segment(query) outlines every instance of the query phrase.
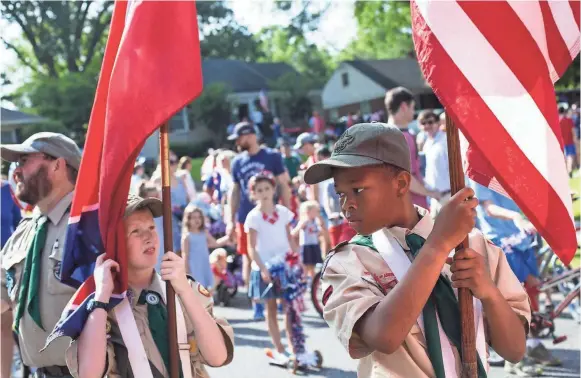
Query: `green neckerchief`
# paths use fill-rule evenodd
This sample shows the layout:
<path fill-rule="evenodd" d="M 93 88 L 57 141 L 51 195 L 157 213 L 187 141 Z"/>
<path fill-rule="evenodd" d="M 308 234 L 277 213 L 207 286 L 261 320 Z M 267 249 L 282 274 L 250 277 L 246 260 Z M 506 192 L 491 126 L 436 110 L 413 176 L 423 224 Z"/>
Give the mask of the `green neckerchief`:
<path fill-rule="evenodd" d="M 35 234 L 25 260 L 24 268 L 21 281 L 16 314 L 13 324 L 13 329 L 18 335 L 21 320 L 24 314 L 25 307 L 32 318 L 39 327 L 44 330 L 42 326 L 39 304 L 38 293 L 40 278 L 42 259 L 42 252 L 46 239 L 48 228 L 48 219 L 44 215 L 36 219 Z"/>
<path fill-rule="evenodd" d="M 445 378 L 445 373 L 442 354 L 437 320 L 436 313 L 440 314 L 439 318 L 443 329 L 447 337 L 457 349 L 461 357 L 462 352 L 461 343 L 460 313 L 456 296 L 448 279 L 444 276 L 440 275 L 429 298 L 424 307 L 423 312 L 424 329 L 426 340 L 428 354 L 437 378 Z M 412 255 L 415 257 L 423 245 L 425 241 L 421 236 L 414 234 L 410 234 L 406 236 L 406 242 L 410 248 Z M 367 247 L 377 251 L 370 236 L 357 235 L 351 239 L 350 243 Z M 478 378 L 486 378 L 487 374 L 479 356 L 477 357 L 478 374 Z"/>
<path fill-rule="evenodd" d="M 169 362 L 169 341 L 167 329 L 167 323 L 168 315 L 166 307 L 162 302 L 160 295 L 154 291 L 142 290 L 137 303 L 140 305 L 147 304 L 148 318 L 148 323 L 150 331 L 168 372 L 170 371 Z M 155 304 L 150 303 L 146 298 L 154 298 L 151 296 L 155 296 L 156 300 L 154 300 Z M 180 371 L 180 378 L 183 378 L 183 372 L 180 363 L 179 367 Z"/>

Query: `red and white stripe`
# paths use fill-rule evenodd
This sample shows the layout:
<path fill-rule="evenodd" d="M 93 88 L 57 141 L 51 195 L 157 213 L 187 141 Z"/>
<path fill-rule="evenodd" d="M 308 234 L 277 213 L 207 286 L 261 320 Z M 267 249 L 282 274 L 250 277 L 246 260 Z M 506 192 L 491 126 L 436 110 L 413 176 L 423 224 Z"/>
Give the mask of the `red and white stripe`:
<path fill-rule="evenodd" d="M 574 255 L 576 244 L 567 171 L 561 147 L 561 139 L 553 83 L 566 69 L 579 52 L 579 2 L 550 1 L 546 2 L 526 1 L 437 1 L 420 0 L 412 2 L 412 18 L 414 41 L 419 62 L 425 77 L 444 106 L 448 115 L 454 120 L 470 144 L 477 147 L 490 171 L 488 181 L 481 184 L 494 188 L 495 183 L 501 186 L 531 220 L 562 260 L 568 262 Z M 469 156 L 467 173 L 478 182 L 482 177 L 475 173 Z"/>

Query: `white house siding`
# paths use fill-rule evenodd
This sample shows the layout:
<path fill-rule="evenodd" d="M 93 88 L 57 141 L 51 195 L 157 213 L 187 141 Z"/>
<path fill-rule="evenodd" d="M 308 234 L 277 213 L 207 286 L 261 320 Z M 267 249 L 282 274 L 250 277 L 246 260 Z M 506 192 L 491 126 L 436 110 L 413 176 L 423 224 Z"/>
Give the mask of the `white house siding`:
<path fill-rule="evenodd" d="M 338 108 L 344 105 L 359 103 L 379 98 L 385 96 L 385 88 L 376 83 L 359 71 L 347 63 L 342 63 L 335 71 L 325 86 L 322 93 L 322 97 L 323 109 L 328 110 Z M 347 86 L 343 86 L 342 77 L 342 73 L 347 73 L 349 82 Z"/>

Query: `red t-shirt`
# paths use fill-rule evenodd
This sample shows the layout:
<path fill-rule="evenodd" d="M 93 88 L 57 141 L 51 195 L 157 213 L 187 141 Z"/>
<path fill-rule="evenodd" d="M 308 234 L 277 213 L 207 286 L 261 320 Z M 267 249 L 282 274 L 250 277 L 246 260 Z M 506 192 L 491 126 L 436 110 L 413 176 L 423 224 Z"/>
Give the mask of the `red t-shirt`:
<path fill-rule="evenodd" d="M 563 142 L 565 146 L 574 144 L 573 134 L 573 130 L 574 126 L 573 121 L 569 118 L 565 116 L 560 116 L 559 118 L 559 122 L 561 130 L 561 134 L 563 139 Z"/>

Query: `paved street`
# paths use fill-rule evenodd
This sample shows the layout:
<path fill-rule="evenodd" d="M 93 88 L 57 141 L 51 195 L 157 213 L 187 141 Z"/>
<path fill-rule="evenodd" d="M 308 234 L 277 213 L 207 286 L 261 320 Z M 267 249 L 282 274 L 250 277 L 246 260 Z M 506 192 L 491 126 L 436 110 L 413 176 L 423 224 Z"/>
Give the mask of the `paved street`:
<path fill-rule="evenodd" d="M 252 315 L 248 302 L 241 293 L 231 302 L 231 307 L 217 307 L 215 311 L 216 315 L 227 318 L 234 328 L 235 334 L 235 354 L 233 362 L 228 366 L 217 369 L 208 368 L 212 378 L 276 378 L 293 377 L 292 373 L 282 368 L 268 365 L 267 359 L 263 352 L 264 348 L 271 346 L 265 323 L 249 321 Z M 303 321 L 307 338 L 307 346 L 310 350 L 317 349 L 323 354 L 324 361 L 322 370 L 308 372 L 308 376 L 313 377 L 344 378 L 356 378 L 356 361 L 350 359 L 347 353 L 324 322 L 310 307 L 310 303 L 307 299 L 308 312 L 304 315 Z M 571 378 L 580 376 L 580 327 L 573 319 L 557 319 L 556 328 L 558 335 L 568 334 L 568 340 L 556 346 L 551 345 L 550 341 L 545 341 L 545 345 L 552 350 L 563 362 L 563 367 L 557 368 L 547 368 L 543 377 Z M 504 373 L 503 368 L 493 367 L 488 378 L 496 378 L 513 377 Z M 22 377 L 16 365 L 15 366 L 13 377 Z M 282 316 L 280 316 L 280 325 L 282 326 Z M 287 342 L 283 335 L 283 343 Z M 299 372 L 300 376 L 307 374 Z"/>
<path fill-rule="evenodd" d="M 218 307 L 214 310 L 216 314 L 227 318 L 234 327 L 235 335 L 235 354 L 233 362 L 228 366 L 217 369 L 210 369 L 211 378 L 220 378 L 293 377 L 292 373 L 288 372 L 281 368 L 268 365 L 263 349 L 271 346 L 265 324 L 250 321 L 252 313 L 246 300 L 239 294 L 228 308 Z M 324 358 L 323 368 L 319 371 L 308 372 L 309 377 L 356 377 L 356 370 L 357 362 L 351 359 L 322 319 L 310 307 L 310 302 L 306 300 L 309 310 L 304 316 L 304 324 L 307 337 L 307 347 L 312 350 L 316 349 L 320 350 Z M 543 377 L 580 377 L 580 344 L 579 325 L 571 319 L 558 319 L 556 325 L 557 335 L 565 334 L 569 336 L 567 341 L 555 346 L 548 340 L 544 341 L 546 346 L 551 349 L 563 362 L 563 367 L 557 368 L 546 368 Z M 496 378 L 513 377 L 504 372 L 503 367 L 492 367 L 488 378 Z M 280 324 L 282 327 L 282 316 L 280 316 Z M 283 335 L 283 343 L 287 342 Z"/>

